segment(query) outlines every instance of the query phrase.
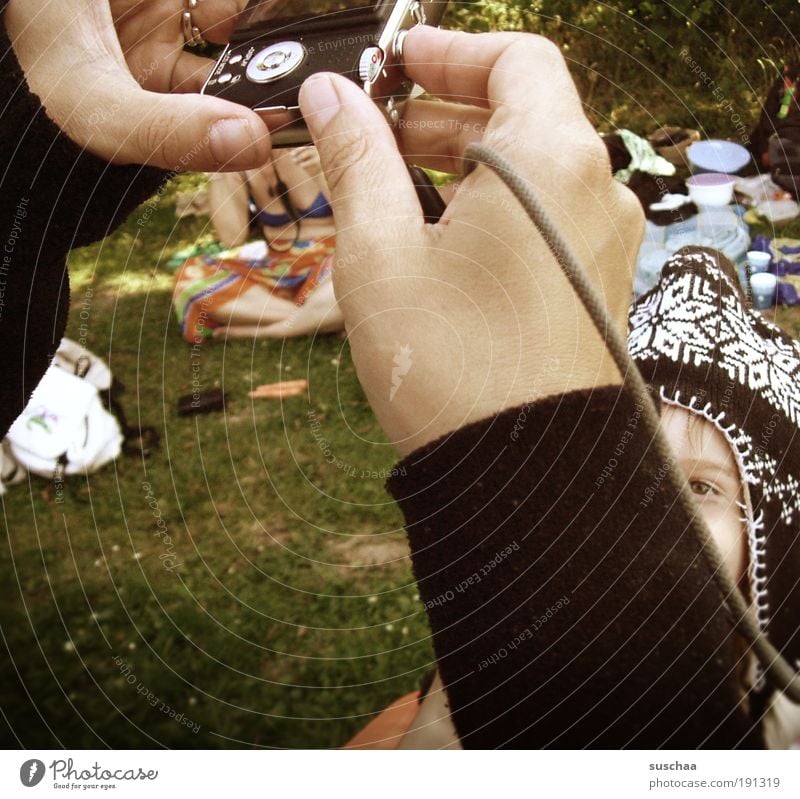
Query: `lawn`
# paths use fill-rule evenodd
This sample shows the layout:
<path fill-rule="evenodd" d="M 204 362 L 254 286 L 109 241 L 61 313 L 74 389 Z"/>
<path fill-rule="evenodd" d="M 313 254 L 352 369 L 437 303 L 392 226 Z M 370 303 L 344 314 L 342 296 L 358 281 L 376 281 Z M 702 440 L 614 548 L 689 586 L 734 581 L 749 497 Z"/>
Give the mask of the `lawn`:
<path fill-rule="evenodd" d="M 71 254 L 73 306 L 89 313 L 73 313 L 69 333 L 106 357 L 126 389 L 121 398 L 130 418 L 159 429 L 162 444 L 146 459 L 125 456 L 90 478 L 69 478 L 62 503 L 51 482 L 38 478 L 10 488 L 1 503 L 7 536 L 0 552 L 0 616 L 3 636 L 2 745 L 14 747 L 219 747 L 223 746 L 326 747 L 340 745 L 376 711 L 416 686 L 433 661 L 425 615 L 416 594 L 399 513 L 383 491 L 384 475 L 395 461 L 357 383 L 345 340 L 338 335 L 283 342 L 209 342 L 193 363 L 191 347 L 182 340 L 170 306 L 172 273 L 164 264 L 177 249 L 210 239 L 204 220 L 175 221 L 172 190 L 143 227 L 135 215 L 108 241 Z M 222 387 L 228 396 L 226 413 L 181 418 L 176 405 L 198 377 L 202 388 Z M 299 376 L 309 379 L 309 396 L 284 400 L 250 400 L 246 394 L 255 385 Z"/>

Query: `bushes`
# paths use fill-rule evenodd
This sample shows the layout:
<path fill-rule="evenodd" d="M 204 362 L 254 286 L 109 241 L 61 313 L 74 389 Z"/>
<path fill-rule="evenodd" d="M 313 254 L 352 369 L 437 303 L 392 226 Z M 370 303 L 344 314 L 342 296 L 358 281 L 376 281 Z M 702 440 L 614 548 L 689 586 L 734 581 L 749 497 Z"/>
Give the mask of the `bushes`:
<path fill-rule="evenodd" d="M 706 135 L 739 140 L 758 118 L 758 104 L 785 60 L 799 60 L 800 46 L 791 31 L 800 30 L 800 6 L 793 0 L 743 3 L 739 0 L 610 0 L 601 3 L 582 0 L 481 0 L 477 2 L 452 2 L 446 24 L 466 30 L 478 31 L 494 29 L 525 30 L 548 36 L 560 43 L 595 125 L 604 130 L 620 125 L 643 131 L 668 123 L 697 127 Z"/>

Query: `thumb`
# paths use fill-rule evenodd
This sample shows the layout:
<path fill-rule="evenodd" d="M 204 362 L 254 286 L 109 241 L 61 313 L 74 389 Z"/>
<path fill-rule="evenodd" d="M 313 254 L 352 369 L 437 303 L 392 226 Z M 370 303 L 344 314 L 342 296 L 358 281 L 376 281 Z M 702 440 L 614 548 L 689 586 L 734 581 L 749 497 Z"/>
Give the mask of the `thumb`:
<path fill-rule="evenodd" d="M 385 238 L 385 226 L 375 224 L 387 219 L 399 230 L 398 221 L 406 228 L 411 220 L 423 221 L 422 212 L 412 182 L 389 125 L 382 113 L 361 89 L 351 81 L 335 74 L 319 73 L 306 80 L 300 91 L 301 110 L 318 151 L 330 192 L 338 231 L 349 231 L 356 227 L 363 236 Z"/>
<path fill-rule="evenodd" d="M 216 98 L 194 94 L 170 95 L 145 91 L 137 85 L 121 93 L 117 84 L 116 95 L 108 110 L 95 112 L 96 125 L 89 138 L 88 148 L 96 154 L 118 164 L 145 164 L 175 171 L 236 171 L 261 166 L 268 160 L 271 148 L 267 126 L 255 113 L 238 105 Z"/>

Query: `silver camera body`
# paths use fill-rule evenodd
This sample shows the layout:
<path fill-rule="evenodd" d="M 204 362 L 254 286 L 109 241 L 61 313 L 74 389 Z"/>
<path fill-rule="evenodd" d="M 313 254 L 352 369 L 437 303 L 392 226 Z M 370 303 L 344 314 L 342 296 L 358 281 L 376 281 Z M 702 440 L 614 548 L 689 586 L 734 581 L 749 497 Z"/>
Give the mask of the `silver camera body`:
<path fill-rule="evenodd" d="M 438 25 L 447 5 L 446 0 L 352 0 L 345 2 L 330 0 L 251 0 L 240 16 L 234 33 L 202 90 L 204 94 L 217 96 L 262 112 L 268 112 L 273 143 L 278 146 L 294 146 L 309 143 L 311 139 L 300 114 L 298 96 L 303 81 L 312 74 L 324 71 L 336 72 L 356 82 L 367 94 L 384 107 L 391 121 L 397 122 L 397 104 L 408 97 L 412 84 L 403 73 L 403 38 L 408 30 L 418 24 Z"/>

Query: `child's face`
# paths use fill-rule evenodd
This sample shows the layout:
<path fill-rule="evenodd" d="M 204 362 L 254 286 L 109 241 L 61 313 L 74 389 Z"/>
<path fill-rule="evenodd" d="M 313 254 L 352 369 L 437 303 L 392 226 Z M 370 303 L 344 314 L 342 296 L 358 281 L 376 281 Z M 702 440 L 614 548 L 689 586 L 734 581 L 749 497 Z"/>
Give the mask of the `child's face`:
<path fill-rule="evenodd" d="M 736 584 L 742 579 L 747 563 L 747 542 L 742 508 L 743 496 L 739 471 L 730 446 L 720 431 L 703 417 L 679 407 L 664 405 L 661 424 L 687 482 L 720 551 L 731 578 Z"/>

